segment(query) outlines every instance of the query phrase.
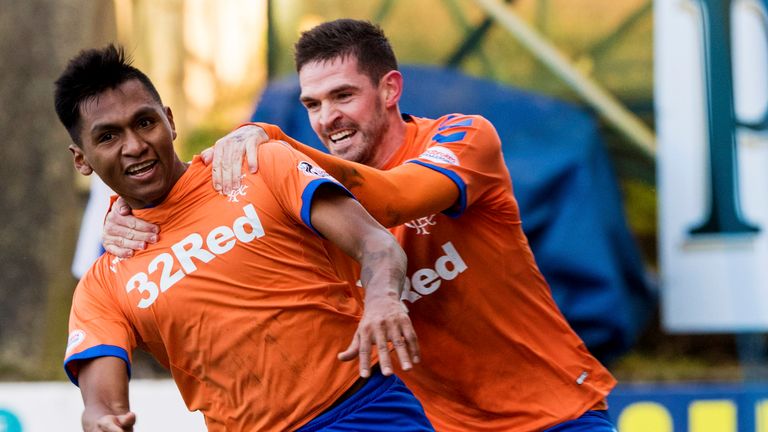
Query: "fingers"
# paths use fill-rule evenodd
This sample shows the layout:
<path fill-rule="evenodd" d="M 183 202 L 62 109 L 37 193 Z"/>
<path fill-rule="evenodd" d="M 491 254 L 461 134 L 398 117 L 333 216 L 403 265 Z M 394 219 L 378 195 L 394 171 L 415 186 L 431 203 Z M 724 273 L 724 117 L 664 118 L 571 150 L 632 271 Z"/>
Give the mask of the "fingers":
<path fill-rule="evenodd" d="M 226 194 L 240 187 L 240 182 L 241 168 L 243 156 L 246 152 L 245 147 L 241 139 L 236 139 L 237 130 L 218 140 L 214 146 L 212 175 L 215 189 L 220 192 Z"/>
<path fill-rule="evenodd" d="M 225 195 L 231 192 L 232 186 L 231 179 L 233 167 L 232 169 L 231 164 L 231 150 L 229 146 L 223 146 L 217 142 L 217 147 L 222 147 L 221 162 L 221 167 L 220 165 L 221 173 L 220 172 L 221 180 L 221 184 L 222 188 L 221 190 Z"/>
<path fill-rule="evenodd" d="M 342 361 L 349 361 L 359 357 L 359 373 L 361 377 L 366 378 L 370 376 L 370 367 L 371 345 L 369 337 L 361 337 L 359 331 L 355 333 L 352 341 L 345 351 L 341 352 L 337 355 L 338 359 Z"/>
<path fill-rule="evenodd" d="M 345 351 L 341 352 L 337 355 L 338 359 L 342 361 L 348 361 L 352 360 L 358 356 L 359 344 L 359 336 L 356 332 L 350 344 Z"/>
<path fill-rule="evenodd" d="M 415 331 L 409 318 L 406 317 L 406 319 L 401 326 L 401 328 L 404 340 L 407 346 L 407 352 L 410 353 L 410 357 L 413 363 L 418 364 L 421 360 L 420 346 L 419 344 L 417 335 Z M 400 351 L 398 351 L 398 356 L 400 356 Z"/>
<path fill-rule="evenodd" d="M 269 140 L 269 136 L 259 127 L 254 125 L 247 125 L 236 130 L 216 141 L 212 156 L 212 167 L 214 188 L 221 193 L 227 194 L 239 188 L 241 182 L 243 157 L 247 160 L 249 172 L 254 173 L 258 171 L 257 149 L 258 145 Z"/>
<path fill-rule="evenodd" d="M 228 146 L 224 150 L 224 161 L 227 161 L 222 168 L 222 184 L 224 193 L 228 193 L 240 187 L 240 179 L 242 163 L 245 152 L 243 141 L 237 141 Z"/>
<path fill-rule="evenodd" d="M 137 241 L 127 240 L 123 237 L 111 237 L 105 235 L 102 240 L 104 249 L 111 254 L 121 258 L 129 258 L 133 256 L 135 251 L 140 250 L 144 250 L 146 247 L 146 243 Z"/>
<path fill-rule="evenodd" d="M 130 209 L 121 198 L 116 201 L 111 210 L 106 217 L 102 233 L 102 243 L 106 251 L 119 257 L 123 258 L 127 258 L 133 255 L 133 251 L 146 249 L 147 244 L 157 243 L 159 228 L 155 225 L 146 222 L 130 214 Z M 125 208 L 127 208 L 128 213 L 125 213 Z"/>
<path fill-rule="evenodd" d="M 393 369 L 387 344 L 387 336 L 384 328 L 380 325 L 374 330 L 374 336 L 379 356 L 379 364 L 383 375 L 388 376 L 393 373 Z"/>
<path fill-rule="evenodd" d="M 360 376 L 367 379 L 370 375 L 370 367 L 371 354 L 372 350 L 370 337 L 359 337 L 359 347 L 358 351 L 359 357 L 359 368 Z"/>
<path fill-rule="evenodd" d="M 116 211 L 119 215 L 127 215 L 131 214 L 131 209 L 129 205 L 127 203 L 122 197 L 118 197 L 118 198 L 114 203 L 112 207 L 112 209 Z"/>
<path fill-rule="evenodd" d="M 121 236 L 125 237 L 129 240 L 139 240 L 153 243 L 157 241 L 156 237 L 159 232 L 159 227 L 133 216 L 130 208 L 122 198 L 118 198 L 105 218 L 104 230 L 106 234 L 114 236 Z M 127 234 L 127 231 L 132 231 L 132 234 Z"/>
<path fill-rule="evenodd" d="M 407 371 L 413 367 L 413 363 L 420 363 L 420 351 L 416 334 L 412 327 L 410 320 L 406 317 L 399 317 L 388 323 L 387 329 L 390 341 L 391 340 L 400 364 L 403 370 Z"/>
<path fill-rule="evenodd" d="M 98 430 L 101 432 L 123 432 L 124 430 L 122 427 L 114 423 L 102 423 L 101 420 L 98 424 Z"/>
<path fill-rule="evenodd" d="M 251 173 L 256 173 L 258 170 L 257 145 L 258 144 L 254 142 L 250 141 L 246 143 L 246 155 L 249 169 Z"/>
<path fill-rule="evenodd" d="M 126 430 L 132 430 L 136 422 L 136 416 L 134 412 L 129 412 L 122 415 L 117 415 L 117 420 L 122 427 Z"/>
<path fill-rule="evenodd" d="M 212 163 L 213 159 L 214 148 L 213 147 L 209 147 L 205 149 L 200 153 L 200 156 L 204 164 L 204 165 L 208 166 Z"/>
<path fill-rule="evenodd" d="M 212 179 L 214 187 L 216 191 L 222 192 L 222 166 L 224 163 L 222 160 L 223 146 L 218 144 L 224 139 L 219 139 L 214 147 L 213 161 L 212 174 Z"/>
<path fill-rule="evenodd" d="M 133 426 L 135 423 L 135 414 L 131 412 L 125 414 L 116 416 L 114 415 L 107 415 L 100 418 L 97 422 L 97 427 L 100 432 L 120 432 L 133 431 Z"/>
<path fill-rule="evenodd" d="M 131 241 L 141 241 L 156 244 L 159 230 L 158 226 L 142 220 L 132 215 L 126 215 L 126 216 L 114 214 L 107 217 L 103 230 L 105 236 L 122 237 L 126 240 Z"/>
<path fill-rule="evenodd" d="M 158 229 L 155 225 L 149 224 L 132 216 L 120 216 L 105 221 L 102 235 L 102 239 L 105 246 L 109 244 L 117 247 L 138 250 L 143 250 L 147 244 L 153 244 L 157 242 L 159 237 L 157 233 Z"/>
<path fill-rule="evenodd" d="M 367 378 L 370 374 L 371 353 L 374 344 L 378 352 L 379 362 L 383 376 L 391 375 L 395 370 L 390 356 L 388 342 L 392 343 L 402 369 L 406 371 L 412 369 L 414 363 L 420 363 L 420 349 L 417 337 L 409 317 L 401 305 L 388 304 L 390 313 L 384 313 L 378 314 L 366 309 L 366 314 L 360 324 L 353 340 L 344 352 L 339 353 L 338 358 L 343 361 L 348 361 L 358 357 L 360 365 L 360 375 Z M 375 306 L 369 309 L 377 309 Z"/>

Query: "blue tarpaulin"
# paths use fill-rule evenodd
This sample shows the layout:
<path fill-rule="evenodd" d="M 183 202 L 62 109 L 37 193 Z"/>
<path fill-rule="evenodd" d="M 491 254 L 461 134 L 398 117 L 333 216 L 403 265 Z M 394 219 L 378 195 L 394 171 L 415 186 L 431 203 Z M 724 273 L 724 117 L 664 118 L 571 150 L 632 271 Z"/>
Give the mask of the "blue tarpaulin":
<path fill-rule="evenodd" d="M 503 150 L 523 218 L 523 226 L 542 272 L 551 286 L 554 297 L 566 318 L 594 354 L 608 362 L 631 347 L 651 315 L 655 302 L 637 247 L 627 227 L 616 179 L 593 117 L 582 108 L 553 98 L 504 86 L 490 81 L 469 77 L 454 70 L 425 66 L 402 67 L 406 89 L 400 103 L 402 112 L 432 119 L 453 112 L 483 115 L 495 125 L 502 140 Z M 293 76 L 269 83 L 253 115 L 253 120 L 277 124 L 289 135 L 316 148 L 323 148 L 310 126 L 304 109 L 299 102 L 299 87 L 297 77 Z"/>

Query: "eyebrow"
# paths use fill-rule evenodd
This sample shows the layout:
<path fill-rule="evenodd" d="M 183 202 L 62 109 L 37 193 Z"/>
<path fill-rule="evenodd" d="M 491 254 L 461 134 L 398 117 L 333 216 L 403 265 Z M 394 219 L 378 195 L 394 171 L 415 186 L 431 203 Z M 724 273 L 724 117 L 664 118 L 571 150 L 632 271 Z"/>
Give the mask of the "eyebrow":
<path fill-rule="evenodd" d="M 144 116 L 151 115 L 157 115 L 157 110 L 151 106 L 147 105 L 142 107 L 135 111 L 131 118 L 132 122 Z M 103 131 L 112 129 L 116 129 L 120 127 L 117 123 L 105 122 L 103 123 L 96 123 L 91 127 L 90 132 L 92 135 Z"/>

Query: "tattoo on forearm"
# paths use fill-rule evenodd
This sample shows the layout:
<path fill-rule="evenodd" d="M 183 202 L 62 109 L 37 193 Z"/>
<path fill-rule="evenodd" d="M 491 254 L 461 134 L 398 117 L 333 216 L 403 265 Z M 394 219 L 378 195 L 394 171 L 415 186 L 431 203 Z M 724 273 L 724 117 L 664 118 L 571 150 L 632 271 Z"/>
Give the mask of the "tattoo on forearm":
<path fill-rule="evenodd" d="M 357 188 L 362 186 L 364 183 L 364 177 L 356 168 L 352 167 L 343 167 L 339 172 L 337 180 L 343 184 L 351 191 Z"/>

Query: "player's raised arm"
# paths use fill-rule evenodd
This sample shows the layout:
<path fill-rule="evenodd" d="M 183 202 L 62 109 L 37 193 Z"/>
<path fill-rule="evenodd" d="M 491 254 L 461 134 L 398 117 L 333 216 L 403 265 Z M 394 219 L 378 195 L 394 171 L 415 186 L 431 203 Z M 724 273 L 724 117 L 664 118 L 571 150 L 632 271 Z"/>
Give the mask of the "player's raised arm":
<path fill-rule="evenodd" d="M 83 430 L 87 432 L 115 432 L 132 431 L 136 420 L 135 414 L 130 411 L 128 395 L 128 378 L 126 373 L 124 360 L 115 357 L 99 357 L 85 362 L 81 366 L 78 377 L 79 384 L 85 407 L 82 418 Z"/>
<path fill-rule="evenodd" d="M 339 358 L 346 361 L 359 357 L 361 376 L 366 377 L 370 375 L 370 356 L 373 345 L 378 349 L 381 370 L 384 375 L 390 375 L 393 371 L 387 345 L 388 341 L 394 345 L 401 367 L 405 370 L 411 369 L 413 363 L 418 363 L 420 356 L 418 342 L 405 306 L 399 299 L 404 285 L 407 262 L 405 254 L 392 235 L 367 214 L 357 202 L 335 187 L 321 187 L 313 201 L 311 213 L 312 224 L 320 233 L 358 261 L 361 265 L 361 281 L 365 291 L 364 313 L 355 336 L 347 349 L 339 354 Z"/>

